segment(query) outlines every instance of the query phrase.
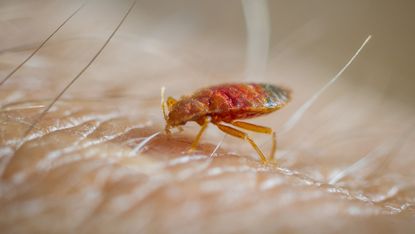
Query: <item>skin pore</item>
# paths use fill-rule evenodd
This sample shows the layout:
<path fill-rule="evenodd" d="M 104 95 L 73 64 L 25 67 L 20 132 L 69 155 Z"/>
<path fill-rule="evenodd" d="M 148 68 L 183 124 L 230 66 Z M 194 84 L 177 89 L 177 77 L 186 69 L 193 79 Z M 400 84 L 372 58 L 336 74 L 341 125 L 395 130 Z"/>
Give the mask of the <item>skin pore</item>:
<path fill-rule="evenodd" d="M 319 9 L 315 9 L 305 1 L 299 5 L 291 3 L 270 3 L 273 31 L 267 74 L 257 81 L 285 85 L 293 89 L 293 101 L 278 112 L 249 121 L 276 129 L 278 139 L 277 166 L 265 166 L 259 162 L 255 153 L 245 142 L 222 134 L 213 127 L 208 128 L 197 151 L 187 153 L 198 130 L 197 124 L 187 124 L 182 133 L 163 134 L 164 122 L 160 107 L 159 91 L 161 86 L 167 86 L 167 95 L 177 97 L 212 84 L 240 81 L 244 70 L 244 30 L 242 10 L 237 2 L 218 8 L 215 1 L 199 5 L 190 1 L 161 4 L 156 1 L 141 1 L 99 57 L 83 75 L 50 110 L 25 138 L 25 132 L 49 103 L 93 57 L 114 29 L 132 2 L 98 4 L 93 2 L 87 4 L 26 64 L 0 88 L 0 208 L 0 229 L 6 232 L 28 233 L 81 232 L 173 233 L 222 232 L 242 233 L 309 232 L 330 233 L 335 231 L 376 233 L 409 232 L 413 231 L 414 175 L 413 142 L 415 138 L 413 116 L 414 85 L 411 61 L 414 33 L 409 25 L 413 16 L 407 6 L 380 4 L 375 1 L 340 3 L 317 2 Z M 42 8 L 29 1 L 1 2 L 0 25 L 5 33 L 0 36 L 0 78 L 5 76 L 22 61 L 83 2 L 44 1 Z M 323 94 L 295 127 L 284 133 L 279 132 L 295 111 L 329 80 L 347 61 L 368 33 L 373 33 L 373 40 L 341 79 Z M 249 133 L 266 153 L 271 145 L 267 136 Z M 387 14 L 395 14 L 401 17 L 385 20 Z M 354 15 L 347 23 L 343 20 L 347 15 Z"/>

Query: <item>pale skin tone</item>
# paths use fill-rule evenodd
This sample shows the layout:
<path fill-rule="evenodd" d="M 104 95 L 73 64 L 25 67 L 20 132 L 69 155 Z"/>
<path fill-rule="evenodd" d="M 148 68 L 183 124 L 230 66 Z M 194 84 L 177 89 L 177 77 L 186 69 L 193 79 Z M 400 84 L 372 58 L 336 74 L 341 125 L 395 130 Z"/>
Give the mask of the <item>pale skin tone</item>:
<path fill-rule="evenodd" d="M 412 8 L 402 4 L 374 1 L 347 1 L 340 7 L 333 2 L 310 3 L 304 1 L 301 9 L 293 5 L 283 8 L 270 1 L 276 17 L 272 25 L 279 30 L 271 44 L 269 71 L 263 81 L 278 83 L 282 81 L 293 90 L 293 101 L 279 111 L 248 122 L 271 127 L 278 134 L 277 165 L 263 164 L 251 144 L 239 139 L 246 131 L 266 153 L 272 146 L 268 135 L 226 123 L 227 135 L 233 133 L 239 137 L 227 137 L 217 152 L 210 156 L 222 137 L 219 127 L 200 134 L 196 152 L 188 153 L 200 131 L 200 126 L 188 122 L 181 133 L 163 134 L 164 123 L 159 104 L 159 89 L 164 85 L 168 87 L 168 94 L 177 97 L 208 85 L 243 80 L 245 37 L 239 5 L 228 6 L 222 2 L 204 1 L 203 6 L 191 5 L 199 20 L 193 22 L 208 32 L 193 37 L 192 24 L 164 34 L 162 29 L 182 22 L 184 6 L 173 1 L 161 8 L 155 0 L 142 4 L 116 38 L 93 65 L 23 140 L 23 133 L 48 103 L 91 58 L 125 10 L 111 7 L 88 7 L 57 37 L 4 85 L 0 87 L 0 231 L 7 233 L 322 233 L 412 233 L 414 225 L 414 133 L 410 132 L 414 117 L 413 67 L 413 61 Z M 62 2 L 50 1 L 49 7 L 30 1 L 7 1 L 2 4 L 0 44 L 0 73 L 2 77 L 17 65 L 77 7 L 72 1 Z M 280 131 L 293 112 L 318 89 L 342 66 L 362 38 L 361 32 L 374 34 L 373 43 L 347 74 L 323 95 L 296 127 L 284 135 Z M 213 15 L 219 20 L 211 23 L 202 19 Z M 354 13 L 350 24 L 343 19 L 351 19 L 350 10 Z M 178 33 L 188 32 L 189 39 Z M 220 12 L 215 4 L 223 4 Z M 392 11 L 397 17 L 388 17 Z"/>
<path fill-rule="evenodd" d="M 157 125 L 142 125 L 146 119 L 129 118 L 131 111 L 119 112 L 116 116 L 106 120 L 99 120 L 99 116 L 104 116 L 121 103 L 108 99 L 106 103 L 109 109 L 97 108 L 96 102 L 80 101 L 61 102 L 47 120 L 42 121 L 34 133 L 39 137 L 29 141 L 21 146 L 10 162 L 2 177 L 4 183 L 9 184 L 7 194 L 0 199 L 1 206 L 0 217 L 3 223 L 3 230 L 26 232 L 114 232 L 127 229 L 148 231 L 181 233 L 189 228 L 203 232 L 225 231 L 230 226 L 225 222 L 237 222 L 246 218 L 245 222 L 231 228 L 239 233 L 252 229 L 266 231 L 284 230 L 283 225 L 292 222 L 283 219 L 289 215 L 305 214 L 305 218 L 296 218 L 297 231 L 329 229 L 335 231 L 325 220 L 329 217 L 334 221 L 340 219 L 347 224 L 341 228 L 347 228 L 349 223 L 355 227 L 376 232 L 387 230 L 411 230 L 411 217 L 407 218 L 405 213 L 385 216 L 378 214 L 391 212 L 389 205 L 398 206 L 402 201 L 398 195 L 371 204 L 364 201 L 361 196 L 377 199 L 369 190 L 374 189 L 387 189 L 388 185 L 381 187 L 375 181 L 386 176 L 381 172 L 365 179 L 365 192 L 360 194 L 348 186 L 359 186 L 353 176 L 342 180 L 346 185 L 330 185 L 305 174 L 300 163 L 306 161 L 307 165 L 319 166 L 304 158 L 291 166 L 287 166 L 287 159 L 281 159 L 277 166 L 261 163 L 256 152 L 238 143 L 243 150 L 236 155 L 227 152 L 233 151 L 231 138 L 227 140 L 213 158 L 208 157 L 215 147 L 208 135 L 202 138 L 196 152 L 187 153 L 198 133 L 196 126 L 186 126 L 184 132 L 157 135 L 138 152 L 131 154 L 134 148 L 163 127 L 162 121 Z M 27 127 L 26 122 L 31 120 L 26 116 L 36 110 L 23 107 L 11 106 L 7 112 L 8 118 L 2 115 L 3 126 L 2 130 L 8 137 L 1 140 L 18 139 L 19 130 Z M 362 216 L 357 217 L 347 212 L 351 207 L 358 208 L 358 212 L 369 212 Z M 341 211 L 322 210 L 321 206 L 343 207 Z M 83 122 L 79 117 L 98 116 L 90 121 Z M 285 204 L 287 195 L 292 198 L 290 205 Z M 400 184 L 411 177 L 401 177 Z M 278 150 L 284 151 L 287 146 L 283 144 Z M 191 201 L 198 209 L 188 207 Z M 52 125 L 61 130 L 48 130 Z M 58 123 L 66 125 L 68 129 L 59 127 Z M 402 194 L 412 191 L 409 186 Z M 222 200 L 231 195 L 230 201 Z M 237 134 L 229 130 L 225 134 Z M 349 193 L 353 194 L 348 198 L 343 198 Z M 393 225 L 399 220 L 401 226 Z M 210 225 L 207 230 L 203 225 Z M 230 126 L 219 125 L 218 128 Z M 17 185 L 10 184 L 14 180 Z"/>

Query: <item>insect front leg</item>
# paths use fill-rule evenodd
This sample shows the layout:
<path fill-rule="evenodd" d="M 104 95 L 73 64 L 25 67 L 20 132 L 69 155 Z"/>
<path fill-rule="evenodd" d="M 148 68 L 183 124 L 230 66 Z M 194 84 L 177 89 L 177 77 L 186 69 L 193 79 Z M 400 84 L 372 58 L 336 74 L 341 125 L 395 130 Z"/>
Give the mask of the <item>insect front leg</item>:
<path fill-rule="evenodd" d="M 203 124 L 201 124 L 201 127 L 195 139 L 192 144 L 191 149 L 189 151 L 191 152 L 195 150 L 196 150 L 197 147 L 202 136 L 202 135 L 206 129 L 210 121 L 206 118 L 205 118 L 203 122 Z"/>
<path fill-rule="evenodd" d="M 268 162 L 262 151 L 259 148 L 255 142 L 245 133 L 241 131 L 236 129 L 222 124 L 216 123 L 214 123 L 220 130 L 230 135 L 246 140 L 255 150 L 263 163 L 267 163 Z"/>
<path fill-rule="evenodd" d="M 230 123 L 237 127 L 245 129 L 251 131 L 259 133 L 270 134 L 272 135 L 272 145 L 269 158 L 269 161 L 275 161 L 275 156 L 277 145 L 276 134 L 271 128 L 263 126 L 253 124 L 245 122 L 239 121 L 234 121 Z"/>

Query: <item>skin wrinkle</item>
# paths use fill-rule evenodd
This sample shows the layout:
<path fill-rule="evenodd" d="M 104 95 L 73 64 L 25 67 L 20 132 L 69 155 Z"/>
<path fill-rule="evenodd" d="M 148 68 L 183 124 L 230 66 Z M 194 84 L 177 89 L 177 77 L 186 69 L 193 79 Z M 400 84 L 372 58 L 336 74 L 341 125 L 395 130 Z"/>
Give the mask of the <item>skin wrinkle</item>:
<path fill-rule="evenodd" d="M 302 181 L 307 185 L 314 185 L 318 187 L 323 187 L 327 186 L 326 190 L 331 193 L 342 195 L 352 199 L 371 204 L 377 203 L 372 201 L 371 201 L 369 197 L 363 194 L 349 192 L 347 189 L 341 187 L 335 186 L 328 184 L 324 184 L 320 182 L 315 181 L 309 177 L 302 175 L 298 172 L 294 171 L 290 171 L 289 169 L 284 169 L 279 171 L 286 172 L 283 174 L 290 176 L 294 176 L 298 179 Z M 240 168 L 234 167 L 228 168 L 215 168 L 211 169 L 211 172 L 207 172 L 208 175 L 215 176 L 219 175 L 223 173 L 233 173 L 237 172 L 239 173 L 244 172 L 259 172 L 255 170 L 252 171 L 252 169 L 245 167 Z M 383 208 L 390 207 L 388 206 L 384 206 Z M 400 210 L 401 212 L 405 210 Z M 289 171 L 287 174 L 287 170 Z"/>
<path fill-rule="evenodd" d="M 19 119 L 14 119 L 16 120 L 12 120 L 13 122 L 28 126 L 30 126 L 31 123 L 30 122 Z M 10 121 L 7 120 L 5 120 L 0 123 L 1 124 L 5 124 Z M 10 144 L 10 142 L 6 142 L 7 145 L 7 143 Z M 37 130 L 39 129 L 34 128 Z M 4 139 L 4 136 L 3 137 Z"/>
<path fill-rule="evenodd" d="M 95 131 L 101 124 L 100 122 L 90 121 L 89 121 L 84 124 L 82 124 L 87 129 L 83 132 L 81 131 L 77 131 L 78 134 L 81 133 L 79 139 L 77 139 L 69 145 L 53 151 L 47 153 L 43 159 L 39 160 L 36 167 L 37 170 L 47 170 L 48 167 L 52 161 L 57 160 L 66 154 L 71 152 L 72 151 L 77 147 L 81 148 L 83 147 L 78 145 L 89 135 Z"/>
<path fill-rule="evenodd" d="M 63 154 L 73 153 L 87 148 L 95 145 L 100 144 L 111 141 L 115 138 L 125 134 L 127 132 L 133 130 L 131 129 L 140 128 L 144 127 L 141 125 L 132 126 L 127 128 L 123 131 L 122 132 L 111 135 L 107 135 L 103 137 L 105 139 L 101 139 L 89 140 L 87 141 L 82 144 L 80 144 L 88 138 L 88 136 L 92 135 L 100 127 L 106 123 L 110 121 L 114 121 L 116 119 L 108 119 L 110 120 L 106 120 L 103 122 L 99 122 L 94 126 L 90 128 L 86 134 L 82 134 L 82 137 L 78 140 L 69 146 L 61 149 L 57 152 Z M 47 155 L 53 154 L 53 152 L 52 152 Z M 41 161 L 40 164 L 42 163 Z"/>
<path fill-rule="evenodd" d="M 43 134 L 38 134 L 34 133 L 35 137 L 31 139 L 30 140 L 31 136 L 28 136 L 29 139 L 26 141 L 19 141 L 21 142 L 25 142 L 22 144 L 24 144 L 39 140 L 41 138 L 60 131 L 66 131 L 79 126 L 88 122 L 96 120 L 101 121 L 108 121 L 112 118 L 116 117 L 118 115 L 115 113 L 111 114 L 106 114 L 99 116 L 95 114 L 89 116 L 83 115 L 79 118 L 85 121 L 74 120 L 70 112 L 66 117 L 70 116 L 66 122 L 69 122 L 73 124 L 71 125 L 67 125 L 63 127 L 57 128 L 53 126 L 48 127 L 47 131 L 40 131 L 45 133 Z M 6 169 L 7 171 L 7 166 L 10 162 L 12 160 L 13 156 L 12 156 L 3 163 L 5 164 L 2 168 L 3 174 Z M 15 152 L 19 152 L 18 151 L 20 147 L 18 147 Z M 72 112 L 72 115 L 77 113 L 76 112 Z M 120 135 L 115 135 L 114 138 L 118 136 Z M 134 128 L 134 126 L 133 126 L 129 128 Z M 78 140 L 80 142 L 81 140 L 82 139 Z"/>
<path fill-rule="evenodd" d="M 294 173 L 289 173 L 293 175 L 298 175 L 295 171 Z M 235 170 L 236 168 L 231 171 L 241 171 L 239 170 Z M 361 200 L 363 199 L 361 199 L 354 197 L 356 199 Z M 347 193 L 346 193 L 349 197 L 351 195 Z M 362 201 L 366 201 L 365 200 L 367 201 L 368 200 L 366 199 Z M 339 191 L 337 188 L 336 191 Z M 345 193 L 343 192 L 342 192 L 343 194 Z M 339 190 L 342 191 L 344 190 Z"/>
<path fill-rule="evenodd" d="M 293 174 L 293 173 L 289 173 L 292 174 Z M 295 174 L 296 173 L 294 173 L 294 174 Z"/>
<path fill-rule="evenodd" d="M 4 173 L 6 172 L 7 168 L 12 161 L 15 155 L 23 145 L 38 140 L 43 137 L 46 137 L 57 132 L 69 130 L 69 129 L 78 127 L 78 126 L 94 120 L 93 118 L 94 118 L 98 117 L 95 115 L 87 117 L 84 114 L 81 119 L 84 119 L 84 122 L 79 122 L 81 123 L 71 125 L 67 125 L 63 127 L 57 128 L 53 127 L 48 127 L 46 131 L 39 131 L 44 133 L 45 134 L 33 133 L 33 137 L 29 136 L 25 137 L 29 139 L 25 140 L 20 140 L 20 145 L 18 145 L 14 152 L 6 161 L 2 163 L 1 171 L 0 176 L 1 174 L 3 178 Z M 110 118 L 112 118 L 110 113 L 110 115 L 106 115 Z M 105 116 L 102 118 L 105 119 Z M 74 121 L 70 121 L 68 122 L 72 122 Z"/>
<path fill-rule="evenodd" d="M 80 117 L 81 121 L 79 121 L 79 119 L 71 117 L 68 120 L 69 123 L 62 127 L 58 127 L 52 126 L 53 127 L 47 129 L 47 131 L 40 131 L 41 133 L 44 132 L 44 135 L 40 134 L 32 133 L 37 137 L 33 138 L 32 138 L 28 136 L 28 140 L 23 143 L 23 144 L 27 142 L 33 141 L 46 136 L 49 134 L 54 133 L 60 131 L 68 130 L 72 128 L 78 127 L 78 126 L 87 122 L 92 121 L 98 120 L 98 121 L 102 120 L 107 121 L 105 120 L 110 119 L 115 117 L 118 115 L 115 113 L 111 114 L 110 112 L 109 114 L 105 114 L 100 116 L 95 115 L 97 114 L 86 115 L 82 115 L 82 117 Z"/>
<path fill-rule="evenodd" d="M 352 198 L 361 201 L 370 203 L 369 199 L 365 196 L 361 194 L 355 195 L 351 194 L 346 190 L 342 189 L 344 188 L 333 187 L 331 188 L 326 189 L 331 192 L 337 193 L 348 196 L 350 198 Z M 241 170 L 243 168 L 229 168 L 225 170 L 223 169 L 225 168 L 221 168 L 219 169 L 223 172 L 220 173 L 227 173 L 231 172 L 232 173 L 237 172 L 241 172 L 245 171 L 245 169 Z M 322 185 L 314 182 L 317 186 L 321 186 Z M 293 174 L 289 173 L 292 175 L 300 175 L 296 173 Z M 248 168 L 247 168 L 249 173 L 250 169 Z M 214 175 L 218 175 L 216 172 Z M 217 171 L 216 169 L 215 171 Z"/>
<path fill-rule="evenodd" d="M 98 139 L 95 141 L 90 141 L 82 148 L 78 149 L 78 151 L 84 149 L 88 149 L 86 148 L 91 147 L 99 144 L 103 144 L 111 141 L 126 134 L 131 131 L 136 129 L 140 129 L 144 127 L 141 125 L 135 125 L 137 126 L 132 126 L 128 128 L 124 131 L 119 133 L 117 133 L 111 136 L 107 136 L 103 137 L 104 139 L 105 140 L 99 139 Z"/>
<path fill-rule="evenodd" d="M 88 186 L 83 189 L 87 191 L 85 193 L 91 192 L 91 190 L 96 190 L 100 188 L 100 184 L 98 183 L 97 185 L 97 181 L 103 181 L 100 183 L 104 184 L 106 179 L 109 178 L 109 174 L 107 177 L 100 180 L 97 179 L 99 179 L 98 176 L 96 176 L 97 178 L 91 183 L 89 184 L 92 186 Z M 78 223 L 79 223 L 78 225 L 75 223 L 73 224 L 75 227 L 81 225 L 89 216 L 94 209 L 88 209 L 92 211 L 86 213 L 84 216 L 85 218 L 79 220 Z M 100 196 L 98 196 L 98 199 L 91 199 L 89 203 L 88 201 L 88 206 L 96 206 L 98 205 L 93 205 L 95 204 L 93 203 L 98 204 L 102 202 L 102 199 L 99 199 Z M 99 167 L 104 168 L 106 168 L 106 166 L 102 166 L 102 165 L 95 168 L 93 169 L 98 171 Z M 106 171 L 104 171 L 100 169 L 98 172 L 98 175 Z M 97 194 L 101 194 L 99 190 Z M 83 178 L 79 179 L 82 180 L 82 179 Z M 76 182 L 76 180 L 73 181 Z M 95 189 L 94 187 L 95 185 Z"/>
<path fill-rule="evenodd" d="M 26 138 L 20 138 L 24 140 L 15 140 L 10 142 L 6 142 L 6 144 L 11 144 L 11 145 L 15 144 L 20 143 L 20 146 L 18 145 L 17 149 L 15 150 L 17 151 L 19 147 L 25 143 L 33 141 L 45 136 L 46 136 L 51 133 L 53 133 L 57 131 L 66 130 L 71 128 L 76 127 L 81 124 L 94 120 L 98 117 L 98 120 L 102 119 L 104 120 L 107 118 L 111 118 L 116 116 L 116 113 L 112 113 L 106 114 L 100 116 L 95 113 L 90 115 L 86 115 L 82 114 L 83 115 L 78 119 L 82 119 L 81 123 L 77 118 L 70 117 L 70 115 L 75 115 L 70 113 L 67 115 L 62 117 L 66 117 L 69 119 L 66 121 L 61 121 L 61 120 L 58 122 L 70 122 L 66 124 L 67 125 L 57 127 L 53 125 L 49 125 L 45 130 L 40 129 L 38 132 L 34 132 L 30 135 L 25 137 Z M 80 114 L 83 112 L 79 112 Z"/>
<path fill-rule="evenodd" d="M 182 179 L 186 179 L 190 178 L 196 175 L 193 173 L 188 173 L 188 176 L 184 177 L 184 178 L 181 176 L 173 177 L 173 181 L 179 181 L 179 182 L 184 180 Z M 202 172 L 202 171 L 207 168 L 205 167 L 206 166 L 209 166 L 210 162 L 210 160 L 207 160 L 205 164 L 201 164 L 203 165 L 201 166 L 199 166 L 200 169 L 196 169 L 199 168 L 197 166 L 196 168 L 193 172 Z M 167 182 L 169 183 L 160 183 L 160 185 L 154 189 L 148 191 L 150 192 L 146 195 L 148 196 L 152 194 L 151 193 L 157 189 L 159 189 L 164 185 L 166 185 L 172 182 Z M 141 200 L 145 199 L 146 198 L 141 196 L 140 199 Z M 179 178 L 177 179 L 175 180 L 175 178 Z M 136 203 L 135 203 L 136 205 L 138 204 Z M 134 202 L 133 203 L 134 205 Z"/>
<path fill-rule="evenodd" d="M 110 135 L 103 136 L 102 139 L 89 140 L 83 144 L 76 146 L 78 145 L 74 144 L 68 147 L 72 150 L 64 152 L 67 155 L 60 155 L 65 157 L 69 159 L 68 160 L 65 159 L 58 163 L 55 162 L 54 165 L 56 167 L 62 166 L 68 163 L 70 163 L 74 161 L 68 158 L 68 156 L 73 155 L 83 150 L 87 150 L 89 148 L 110 142 L 116 138 L 120 137 L 127 134 L 129 132 L 136 129 L 140 129 L 144 127 L 140 123 L 139 125 L 131 126 L 125 129 L 124 131 Z M 79 158 L 76 160 L 80 160 L 83 158 Z M 106 121 L 110 121 L 112 120 L 108 120 Z M 95 132 L 91 132 L 91 134 L 93 133 Z"/>
<path fill-rule="evenodd" d="M 95 201 L 95 203 L 91 209 L 90 207 L 88 214 L 86 214 L 84 219 L 80 221 L 76 228 L 75 229 L 81 230 L 84 225 L 85 227 L 86 222 L 96 213 L 97 213 L 102 205 L 105 201 L 104 198 L 101 197 L 106 195 L 103 193 L 102 192 L 102 186 L 103 188 L 109 179 L 113 170 L 112 168 L 106 168 L 105 167 L 106 171 L 102 171 L 98 172 L 101 174 L 104 174 L 103 178 L 100 178 L 97 188 L 100 189 L 101 189 L 100 193 L 102 194 L 100 199 L 97 200 L 99 201 Z"/>
<path fill-rule="evenodd" d="M 333 188 L 328 188 L 328 191 L 332 193 L 338 194 L 361 201 L 365 202 L 369 202 L 369 199 L 363 195 L 358 195 L 350 194 L 350 192 L 342 188 L 332 187 Z M 404 206 L 407 204 L 403 204 L 401 207 L 404 209 L 398 209 L 395 207 L 388 205 L 387 205 L 383 208 L 388 208 L 389 210 L 393 210 L 393 212 L 403 212 L 406 208 L 404 207 L 411 207 L 409 206 Z M 284 172 L 284 174 L 297 176 L 301 176 L 302 175 L 297 172 L 291 171 L 288 169 L 282 169 L 282 172 Z M 154 190 L 150 190 L 148 194 L 145 197 L 141 196 L 141 199 L 144 199 L 152 194 L 153 192 L 162 187 L 161 183 L 157 188 L 154 188 Z M 236 168 L 229 171 L 232 172 L 240 171 L 242 170 Z M 221 168 L 221 172 L 225 169 Z"/>
<path fill-rule="evenodd" d="M 123 198 L 125 200 L 123 201 L 124 205 L 122 209 L 118 208 L 120 213 L 124 216 L 131 212 L 140 205 L 142 201 L 143 201 L 152 194 L 158 190 L 162 188 L 163 185 L 165 185 L 170 182 L 167 178 L 168 178 L 169 175 L 161 174 L 156 176 L 152 175 L 147 182 L 134 190 Z"/>

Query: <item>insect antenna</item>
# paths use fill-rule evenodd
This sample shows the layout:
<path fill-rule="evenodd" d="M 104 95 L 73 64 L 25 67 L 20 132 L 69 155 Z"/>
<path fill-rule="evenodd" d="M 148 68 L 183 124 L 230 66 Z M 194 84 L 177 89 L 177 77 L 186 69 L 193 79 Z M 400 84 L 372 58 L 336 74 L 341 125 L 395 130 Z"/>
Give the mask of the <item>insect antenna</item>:
<path fill-rule="evenodd" d="M 0 86 L 1 86 L 9 79 L 28 61 L 48 42 L 61 28 L 87 4 L 88 0 L 87 0 L 78 8 L 67 18 L 63 21 L 63 23 L 50 34 L 34 51 L 22 62 L 16 67 L 4 78 L 0 82 Z"/>
<path fill-rule="evenodd" d="M 68 83 L 64 88 L 53 100 L 46 108 L 35 120 L 24 134 L 23 139 L 30 133 L 37 124 L 47 113 L 52 107 L 73 84 L 79 79 L 82 75 L 92 64 L 102 52 L 109 43 L 126 19 L 136 4 L 136 0 L 132 2 L 132 3 L 128 10 L 124 15 L 119 23 L 114 30 L 110 35 L 105 42 L 94 56 L 84 68 Z"/>
<path fill-rule="evenodd" d="M 164 119 L 165 119 L 167 125 L 167 116 L 166 109 L 165 94 L 165 88 L 166 90 L 165 86 L 162 86 L 161 89 L 161 107 L 163 114 Z"/>
<path fill-rule="evenodd" d="M 165 92 L 165 86 L 162 86 L 161 89 L 161 107 L 163 114 L 164 119 L 166 123 L 165 129 L 166 133 L 170 133 L 170 128 L 168 123 L 168 119 L 166 109 Z"/>

